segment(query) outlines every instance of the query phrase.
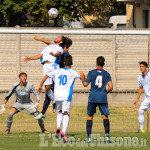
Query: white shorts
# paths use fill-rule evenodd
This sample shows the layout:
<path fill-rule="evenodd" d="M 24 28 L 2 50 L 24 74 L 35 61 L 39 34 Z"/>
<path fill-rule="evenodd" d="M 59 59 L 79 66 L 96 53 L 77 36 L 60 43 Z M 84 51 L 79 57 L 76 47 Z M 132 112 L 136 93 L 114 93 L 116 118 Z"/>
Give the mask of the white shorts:
<path fill-rule="evenodd" d="M 63 114 L 66 110 L 68 113 L 69 114 L 70 113 L 71 103 L 70 101 L 56 101 L 56 106 L 58 111 L 61 111 L 61 109 Z"/>
<path fill-rule="evenodd" d="M 43 77 L 47 74 L 51 72 L 56 69 L 59 69 L 59 64 L 53 63 L 46 63 L 48 64 L 44 64 L 43 67 Z M 48 77 L 44 83 L 44 85 L 51 85 L 53 82 L 52 83 L 53 79 L 49 77 Z"/>
<path fill-rule="evenodd" d="M 140 107 L 140 109 L 147 111 L 150 109 L 150 99 L 145 98 Z"/>

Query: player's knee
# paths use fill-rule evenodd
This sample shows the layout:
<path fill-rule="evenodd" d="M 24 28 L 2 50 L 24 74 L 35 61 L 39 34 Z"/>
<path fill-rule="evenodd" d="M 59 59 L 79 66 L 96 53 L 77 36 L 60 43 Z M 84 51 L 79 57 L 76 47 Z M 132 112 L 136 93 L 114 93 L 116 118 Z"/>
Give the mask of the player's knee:
<path fill-rule="evenodd" d="M 144 110 L 142 110 L 140 107 L 139 111 L 138 109 L 139 115 L 144 114 Z"/>
<path fill-rule="evenodd" d="M 108 119 L 108 116 L 104 115 L 102 115 L 102 118 L 103 120 Z"/>
<path fill-rule="evenodd" d="M 69 115 L 67 111 L 66 111 L 62 114 L 65 115 Z"/>
<path fill-rule="evenodd" d="M 93 120 L 93 115 L 88 115 L 87 120 Z"/>
<path fill-rule="evenodd" d="M 12 118 L 15 113 L 11 111 L 10 110 L 8 117 L 8 118 Z"/>
<path fill-rule="evenodd" d="M 45 86 L 45 90 L 48 91 L 51 89 L 50 85 L 46 85 L 48 86 Z"/>

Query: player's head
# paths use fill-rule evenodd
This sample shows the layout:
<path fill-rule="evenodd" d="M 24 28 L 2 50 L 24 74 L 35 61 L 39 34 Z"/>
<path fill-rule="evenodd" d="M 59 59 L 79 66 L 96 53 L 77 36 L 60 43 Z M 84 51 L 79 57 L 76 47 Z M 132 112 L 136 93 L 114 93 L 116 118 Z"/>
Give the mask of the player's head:
<path fill-rule="evenodd" d="M 140 70 L 142 73 L 147 72 L 148 67 L 148 63 L 144 61 L 140 61 L 142 62 L 139 62 L 140 68 Z"/>
<path fill-rule="evenodd" d="M 27 79 L 27 74 L 25 72 L 21 72 L 19 75 L 20 82 L 25 83 Z"/>
<path fill-rule="evenodd" d="M 64 65 L 67 66 L 71 67 L 71 66 L 73 63 L 72 56 L 70 55 L 68 55 L 64 57 Z"/>
<path fill-rule="evenodd" d="M 97 59 L 96 64 L 97 66 L 102 67 L 105 65 L 105 58 L 103 56 L 99 56 Z"/>
<path fill-rule="evenodd" d="M 66 37 L 65 36 L 66 40 L 66 45 L 65 45 L 67 49 L 72 45 L 72 40 L 70 38 Z"/>
<path fill-rule="evenodd" d="M 54 43 L 59 45 L 63 47 L 61 48 L 64 48 L 65 44 L 66 46 L 67 40 L 64 36 L 58 36 L 54 41 Z"/>

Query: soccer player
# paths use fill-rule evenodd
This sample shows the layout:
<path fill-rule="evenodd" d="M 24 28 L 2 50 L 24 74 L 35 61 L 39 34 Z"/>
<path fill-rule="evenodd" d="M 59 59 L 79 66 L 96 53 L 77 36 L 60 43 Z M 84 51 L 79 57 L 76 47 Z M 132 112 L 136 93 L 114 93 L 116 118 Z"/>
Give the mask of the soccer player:
<path fill-rule="evenodd" d="M 48 46 L 39 54 L 35 56 L 31 57 L 26 56 L 26 58 L 24 60 L 25 64 L 26 63 L 31 60 L 41 59 L 41 63 L 43 64 L 43 76 L 52 71 L 59 68 L 59 57 L 62 55 L 64 46 L 66 43 L 66 38 L 63 36 L 59 36 L 55 39 L 54 43 L 56 44 L 52 44 Z M 46 95 L 47 96 L 53 101 L 54 104 L 55 102 L 53 96 L 53 91 L 49 88 L 51 87 L 49 86 L 53 84 L 52 79 L 53 78 L 47 78 L 47 79 L 44 84 L 45 85 Z M 43 113 L 38 114 L 42 117 L 46 117 L 44 115 L 46 111 L 44 111 L 48 108 L 44 108 Z M 48 101 L 43 102 L 45 103 L 44 106 L 50 105 L 47 103 L 51 103 Z"/>
<path fill-rule="evenodd" d="M 87 142 L 91 142 L 91 136 L 93 121 L 94 114 L 96 113 L 96 107 L 98 106 L 101 113 L 105 130 L 106 140 L 108 143 L 112 142 L 110 139 L 109 135 L 110 129 L 110 125 L 108 117 L 109 113 L 107 97 L 107 95 L 113 88 L 111 77 L 109 73 L 103 69 L 104 63 L 105 65 L 105 60 L 103 56 L 101 56 L 97 58 L 97 63 L 96 61 L 97 68 L 93 70 L 89 71 L 88 75 L 86 80 L 85 81 L 85 77 L 82 73 L 81 77 L 83 85 L 83 86 L 87 87 L 91 82 L 91 87 L 89 97 L 87 109 L 87 113 L 88 115 L 86 124 L 87 136 Z M 106 86 L 108 85 L 108 87 L 106 90 Z"/>
<path fill-rule="evenodd" d="M 64 57 L 68 55 L 69 55 L 68 49 L 72 44 L 72 40 L 70 38 L 66 37 L 65 36 L 66 40 L 66 44 L 64 46 L 63 53 L 60 58 L 60 63 L 59 61 L 60 68 L 63 68 L 64 66 Z M 44 102 L 42 112 L 34 119 L 38 119 L 42 117 L 43 117 L 43 118 L 47 116 L 45 114 L 49 106 L 51 100 L 50 99 L 47 95 L 48 94 L 46 94 Z M 45 39 L 38 37 L 40 36 L 35 36 L 34 39 L 38 41 L 42 41 L 44 43 L 48 45 L 52 45 L 53 44 L 52 42 Z M 56 107 L 54 103 L 53 105 L 53 112 L 54 112 L 56 111 Z M 54 91 L 53 86 L 55 85 L 52 85 L 51 88 L 54 93 Z"/>
<path fill-rule="evenodd" d="M 0 113 L 3 113 L 4 109 L 5 111 L 5 106 L 9 99 L 12 95 L 14 93 L 16 93 L 16 101 L 12 108 L 10 110 L 9 115 L 7 121 L 7 128 L 4 134 L 9 134 L 10 132 L 11 126 L 13 121 L 13 117 L 16 113 L 20 112 L 25 109 L 30 114 L 28 115 L 32 115 L 37 116 L 39 112 L 37 109 L 38 109 L 40 99 L 38 94 L 35 89 L 32 83 L 28 82 L 27 81 L 27 74 L 24 72 L 23 72 L 19 74 L 20 83 L 15 83 L 10 90 L 5 99 L 2 106 L 1 107 Z M 49 133 L 44 127 L 44 123 L 42 119 L 38 120 L 39 125 L 43 133 Z M 35 106 L 30 98 L 30 94 L 32 91 L 35 96 L 36 96 L 37 100 Z"/>
<path fill-rule="evenodd" d="M 45 75 L 40 84 L 38 90 L 39 94 L 42 90 L 42 86 L 45 80 L 49 77 L 53 77 L 54 79 L 54 95 L 58 112 L 57 117 L 57 127 L 55 135 L 57 139 L 58 138 L 60 134 L 61 124 L 62 122 L 63 126 L 61 136 L 62 137 L 64 142 L 68 142 L 66 135 L 67 127 L 68 129 L 69 120 L 69 116 L 71 104 L 71 101 L 73 92 L 73 88 L 75 80 L 76 79 L 80 79 L 80 74 L 75 71 L 71 69 L 72 63 L 72 56 L 70 55 L 66 56 L 65 55 L 64 61 L 65 67 L 54 71 L 49 73 L 46 75 Z"/>
<path fill-rule="evenodd" d="M 138 84 L 139 88 L 137 97 L 135 101 L 134 102 L 134 106 L 136 106 L 143 91 L 143 88 L 145 93 L 145 98 L 140 107 L 138 113 L 139 111 L 139 120 L 140 128 L 138 132 L 136 133 L 145 133 L 144 126 L 144 111 L 148 111 L 150 108 L 150 73 L 148 71 L 148 66 L 147 62 L 143 61 L 141 61 L 140 63 L 139 61 L 140 69 L 141 73 L 142 73 L 138 78 Z"/>

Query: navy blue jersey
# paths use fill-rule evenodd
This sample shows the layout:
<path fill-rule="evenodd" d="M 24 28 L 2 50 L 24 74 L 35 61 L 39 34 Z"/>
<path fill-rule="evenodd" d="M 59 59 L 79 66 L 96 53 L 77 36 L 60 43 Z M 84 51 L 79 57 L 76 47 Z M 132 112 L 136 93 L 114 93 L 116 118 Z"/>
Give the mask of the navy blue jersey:
<path fill-rule="evenodd" d="M 107 94 L 106 87 L 108 82 L 111 81 L 112 81 L 111 78 L 110 74 L 106 71 L 102 69 L 95 69 L 90 71 L 89 72 L 87 78 L 85 81 L 85 82 L 90 83 L 91 81 L 91 87 L 89 97 L 89 102 L 98 103 L 107 103 Z"/>
<path fill-rule="evenodd" d="M 63 53 L 60 58 L 60 68 L 66 67 L 64 65 L 64 57 L 70 54 L 69 53 L 68 51 L 63 51 Z"/>

